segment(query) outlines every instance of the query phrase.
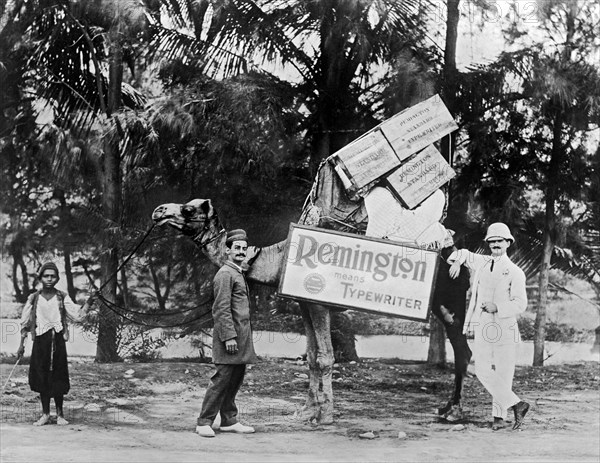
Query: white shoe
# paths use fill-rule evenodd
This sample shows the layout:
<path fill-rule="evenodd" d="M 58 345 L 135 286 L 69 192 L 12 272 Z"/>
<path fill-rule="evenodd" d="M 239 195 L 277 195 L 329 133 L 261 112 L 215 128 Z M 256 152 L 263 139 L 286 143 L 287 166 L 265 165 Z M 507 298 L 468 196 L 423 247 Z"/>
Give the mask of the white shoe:
<path fill-rule="evenodd" d="M 202 437 L 215 437 L 215 433 L 211 427 L 210 425 L 205 425 L 201 426 L 196 426 L 196 433 Z"/>
<path fill-rule="evenodd" d="M 242 425 L 242 424 L 238 422 L 230 426 L 221 426 L 220 429 L 221 432 L 229 432 L 245 434 L 255 433 L 255 429 L 253 427 Z"/>
<path fill-rule="evenodd" d="M 50 421 L 50 415 L 48 415 L 44 414 L 40 419 L 33 423 L 33 426 L 42 426 L 48 424 Z"/>
<path fill-rule="evenodd" d="M 211 426 L 213 430 L 217 431 L 218 430 L 220 429 L 221 421 L 221 419 L 220 414 L 217 414 L 217 415 Z"/>
<path fill-rule="evenodd" d="M 64 417 L 58 416 L 57 419 L 57 425 L 64 426 L 64 425 L 68 425 L 69 423 Z"/>

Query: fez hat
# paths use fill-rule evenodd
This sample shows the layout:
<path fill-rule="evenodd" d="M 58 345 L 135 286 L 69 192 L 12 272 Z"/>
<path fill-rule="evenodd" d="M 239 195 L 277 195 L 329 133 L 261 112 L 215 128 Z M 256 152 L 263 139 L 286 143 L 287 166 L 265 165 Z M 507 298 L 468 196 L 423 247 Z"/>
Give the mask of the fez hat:
<path fill-rule="evenodd" d="M 230 244 L 234 242 L 235 241 L 248 241 L 247 236 L 245 230 L 241 229 L 235 229 L 228 232 L 227 233 L 226 240 L 226 244 Z"/>
<path fill-rule="evenodd" d="M 60 278 L 60 274 L 58 268 L 54 262 L 49 261 L 44 263 L 43 263 L 39 269 L 38 274 L 38 278 L 42 279 L 41 278 L 44 271 L 50 269 L 55 271 L 58 278 Z"/>
<path fill-rule="evenodd" d="M 486 243 L 489 239 L 498 238 L 502 238 L 509 241 L 514 242 L 515 240 L 508 227 L 506 224 L 499 222 L 489 225 L 486 236 L 484 240 Z"/>

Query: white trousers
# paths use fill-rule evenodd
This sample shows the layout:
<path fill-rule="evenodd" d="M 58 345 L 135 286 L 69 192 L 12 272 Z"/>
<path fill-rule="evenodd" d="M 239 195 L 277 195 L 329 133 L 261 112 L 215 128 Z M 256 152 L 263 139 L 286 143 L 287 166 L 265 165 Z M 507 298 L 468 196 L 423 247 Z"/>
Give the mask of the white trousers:
<path fill-rule="evenodd" d="M 520 401 L 519 397 L 512 391 L 512 386 L 516 361 L 517 343 L 514 339 L 510 340 L 502 339 L 490 334 L 494 327 L 486 326 L 485 320 L 480 320 L 484 322 L 477 327 L 480 329 L 475 329 L 474 349 L 475 373 L 481 383 L 492 396 L 492 416 L 506 419 L 508 409 Z"/>

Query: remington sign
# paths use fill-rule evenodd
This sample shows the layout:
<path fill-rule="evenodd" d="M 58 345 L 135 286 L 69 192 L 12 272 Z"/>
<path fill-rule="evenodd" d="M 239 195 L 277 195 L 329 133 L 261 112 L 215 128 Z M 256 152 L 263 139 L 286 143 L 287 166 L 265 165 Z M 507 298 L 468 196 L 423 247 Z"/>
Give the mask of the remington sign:
<path fill-rule="evenodd" d="M 438 252 L 407 246 L 397 242 L 367 238 L 362 236 L 291 224 L 284 270 L 280 283 L 279 292 L 281 296 L 308 300 L 316 302 L 425 321 L 428 315 L 438 261 Z"/>

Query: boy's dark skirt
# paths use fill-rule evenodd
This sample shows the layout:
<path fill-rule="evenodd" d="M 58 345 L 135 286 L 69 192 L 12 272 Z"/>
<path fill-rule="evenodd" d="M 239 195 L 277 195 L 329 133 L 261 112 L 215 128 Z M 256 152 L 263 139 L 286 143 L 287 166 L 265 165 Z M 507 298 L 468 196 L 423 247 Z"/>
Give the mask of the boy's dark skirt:
<path fill-rule="evenodd" d="M 36 336 L 33 344 L 29 372 L 29 383 L 31 390 L 49 396 L 63 395 L 68 393 L 70 388 L 66 347 L 62 332 L 56 333 L 52 329 L 40 336 Z M 52 370 L 49 366 L 52 358 Z M 52 351 L 54 343 L 54 353 Z"/>

